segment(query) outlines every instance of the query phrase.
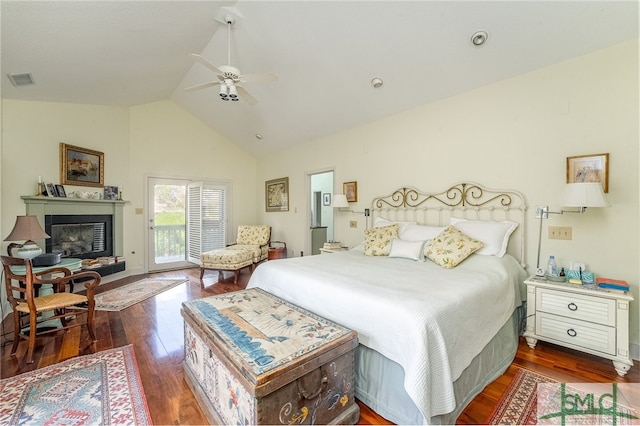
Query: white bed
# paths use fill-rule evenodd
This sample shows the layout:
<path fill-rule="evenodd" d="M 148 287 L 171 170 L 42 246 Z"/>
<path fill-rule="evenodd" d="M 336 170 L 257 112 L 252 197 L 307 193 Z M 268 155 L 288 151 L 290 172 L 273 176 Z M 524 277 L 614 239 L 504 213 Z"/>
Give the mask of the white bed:
<path fill-rule="evenodd" d="M 520 310 L 525 293 L 522 287 L 525 271 L 514 255 L 473 254 L 452 269 L 446 269 L 429 260 L 421 261 L 385 256 L 366 256 L 361 248 L 332 254 L 270 261 L 259 266 L 252 275 L 247 287 L 259 287 L 304 308 L 358 331 L 360 345 L 357 357 L 356 396 L 380 415 L 398 424 L 435 423 L 454 423 L 461 410 L 487 384 L 504 371 L 515 355 L 519 331 Z M 403 188 L 388 196 L 374 199 L 371 207 L 374 223 L 381 224 L 381 217 L 392 222 L 413 222 L 438 226 L 449 224 L 452 217 L 484 221 L 465 224 L 479 226 L 517 219 L 519 232 L 510 235 L 511 249 L 523 259 L 524 197 L 515 191 L 493 191 L 476 184 L 463 183 L 439 193 L 425 193 L 412 188 Z"/>

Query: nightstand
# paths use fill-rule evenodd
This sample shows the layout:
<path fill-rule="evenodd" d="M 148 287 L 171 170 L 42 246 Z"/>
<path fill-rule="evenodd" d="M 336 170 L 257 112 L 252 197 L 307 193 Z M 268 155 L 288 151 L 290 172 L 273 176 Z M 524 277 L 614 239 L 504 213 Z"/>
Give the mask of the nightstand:
<path fill-rule="evenodd" d="M 346 251 L 350 249 L 347 247 L 340 247 L 338 248 L 334 248 L 330 249 L 320 248 L 319 250 L 321 254 L 329 254 L 344 251 Z"/>
<path fill-rule="evenodd" d="M 599 356 L 612 360 L 615 369 L 620 376 L 624 376 L 633 365 L 629 349 L 629 303 L 634 300 L 631 294 L 606 291 L 596 287 L 553 282 L 537 277 L 530 277 L 524 282 L 527 286 L 527 323 L 524 335 L 529 346 L 534 349 L 539 339 L 545 341 Z"/>

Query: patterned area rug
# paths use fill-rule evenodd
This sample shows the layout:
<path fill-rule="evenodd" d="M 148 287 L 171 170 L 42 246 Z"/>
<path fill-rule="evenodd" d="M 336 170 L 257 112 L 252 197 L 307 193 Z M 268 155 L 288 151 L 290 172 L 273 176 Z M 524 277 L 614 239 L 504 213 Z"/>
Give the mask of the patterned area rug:
<path fill-rule="evenodd" d="M 152 423 L 141 383 L 132 345 L 130 345 L 76 358 L 0 381 L 0 424 L 7 425 L 37 424 L 42 425 L 119 425 L 147 425 Z"/>
<path fill-rule="evenodd" d="M 556 383 L 556 381 L 547 377 L 534 373 L 524 369 L 519 369 L 509 387 L 502 397 L 498 405 L 490 417 L 485 424 L 498 425 L 537 425 L 537 419 L 536 410 L 537 402 L 536 390 L 539 383 Z"/>
<path fill-rule="evenodd" d="M 171 288 L 188 281 L 186 278 L 175 279 L 157 278 L 146 278 L 103 293 L 95 295 L 95 310 L 106 311 L 118 311 L 122 310 Z"/>

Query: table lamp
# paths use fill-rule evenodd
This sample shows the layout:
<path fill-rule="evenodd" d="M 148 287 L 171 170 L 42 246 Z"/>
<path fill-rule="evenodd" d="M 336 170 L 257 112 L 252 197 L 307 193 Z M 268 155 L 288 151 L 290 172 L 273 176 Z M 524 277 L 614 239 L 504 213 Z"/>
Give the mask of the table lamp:
<path fill-rule="evenodd" d="M 31 259 L 43 253 L 42 249 L 32 240 L 51 238 L 41 227 L 35 215 L 17 216 L 14 227 L 10 234 L 6 237 L 4 241 L 16 241 L 27 240 L 22 244 L 10 244 L 9 249 L 11 255 L 20 258 L 27 258 Z"/>

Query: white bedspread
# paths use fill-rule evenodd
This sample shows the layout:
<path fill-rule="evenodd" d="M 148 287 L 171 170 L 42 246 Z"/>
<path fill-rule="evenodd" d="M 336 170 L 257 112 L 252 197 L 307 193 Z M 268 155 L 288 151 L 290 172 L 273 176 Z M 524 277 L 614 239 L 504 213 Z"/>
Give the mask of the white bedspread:
<path fill-rule="evenodd" d="M 520 285 L 524 272 L 515 259 L 507 255 L 502 258 L 491 256 L 473 255 L 453 270 L 444 269 L 429 261 L 419 262 L 396 258 L 364 256 L 359 250 L 331 254 L 270 261 L 262 264 L 254 271 L 247 287 L 258 287 L 324 317 L 357 331 L 359 342 L 401 365 L 405 372 L 404 386 L 408 394 L 426 418 L 451 412 L 456 405 L 452 384 L 472 360 L 501 328 L 516 307 L 516 286 Z"/>

